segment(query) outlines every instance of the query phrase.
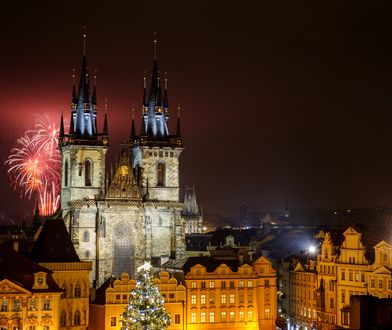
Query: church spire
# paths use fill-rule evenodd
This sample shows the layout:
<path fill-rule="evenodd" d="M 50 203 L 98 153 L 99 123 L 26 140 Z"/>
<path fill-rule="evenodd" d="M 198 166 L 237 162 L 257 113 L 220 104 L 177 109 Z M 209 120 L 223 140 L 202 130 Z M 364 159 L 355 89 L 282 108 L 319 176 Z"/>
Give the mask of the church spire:
<path fill-rule="evenodd" d="M 75 81 L 75 69 L 73 69 L 72 80 L 72 107 L 75 108 L 76 108 L 77 102 L 76 88 Z"/>
<path fill-rule="evenodd" d="M 97 70 L 94 70 L 94 84 L 93 91 L 91 99 L 91 103 L 96 109 L 97 103 L 96 89 L 97 75 Z"/>
<path fill-rule="evenodd" d="M 167 89 L 168 81 L 167 77 L 165 76 L 164 93 L 163 102 L 163 106 L 165 109 L 169 108 L 168 95 Z M 164 74 L 167 75 L 167 73 Z"/>
<path fill-rule="evenodd" d="M 134 141 L 136 137 L 135 123 L 134 120 L 134 110 L 132 107 L 132 117 L 131 132 L 131 141 Z"/>
<path fill-rule="evenodd" d="M 177 124 L 176 135 L 177 137 L 181 137 L 181 128 L 180 115 L 181 107 L 182 106 L 178 105 L 177 112 Z"/>
<path fill-rule="evenodd" d="M 109 136 L 108 127 L 107 112 L 108 108 L 107 99 L 105 99 L 105 110 L 104 119 L 103 132 L 103 136 L 104 136 L 108 137 Z"/>
<path fill-rule="evenodd" d="M 61 115 L 59 131 L 59 136 L 58 140 L 59 146 L 62 144 L 64 137 L 64 130 L 63 113 L 63 109 L 61 109 Z"/>

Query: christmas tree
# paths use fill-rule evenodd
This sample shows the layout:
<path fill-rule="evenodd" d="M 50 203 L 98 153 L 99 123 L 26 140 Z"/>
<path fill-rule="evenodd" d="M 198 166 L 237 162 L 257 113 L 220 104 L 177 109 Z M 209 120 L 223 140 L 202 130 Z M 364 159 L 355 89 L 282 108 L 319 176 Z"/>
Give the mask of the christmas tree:
<path fill-rule="evenodd" d="M 129 303 L 121 317 L 122 326 L 121 330 L 165 330 L 169 326 L 171 322 L 169 313 L 165 310 L 163 297 L 162 297 L 158 288 L 153 282 L 153 278 L 150 274 L 151 266 L 150 262 L 146 262 L 141 266 L 137 270 L 138 275 L 135 289 L 131 291 Z"/>

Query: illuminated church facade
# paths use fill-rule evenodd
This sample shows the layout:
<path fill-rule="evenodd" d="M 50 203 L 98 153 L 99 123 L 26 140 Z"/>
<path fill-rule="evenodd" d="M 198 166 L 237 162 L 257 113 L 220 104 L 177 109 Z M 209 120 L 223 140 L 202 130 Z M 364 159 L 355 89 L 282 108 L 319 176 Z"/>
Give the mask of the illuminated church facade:
<path fill-rule="evenodd" d="M 62 156 L 61 198 L 62 216 L 69 232 L 74 246 L 81 260 L 93 262 L 93 269 L 90 276 L 91 283 L 99 286 L 111 275 L 119 276 L 124 272 L 134 274 L 136 268 L 146 260 L 155 260 L 159 266 L 159 260 L 176 259 L 183 258 L 185 253 L 185 219 L 182 215 L 183 207 L 179 197 L 179 162 L 183 147 L 180 120 L 178 115 L 175 135 L 170 133 L 168 123 L 170 117 L 166 78 L 163 85 L 160 79 L 156 55 L 154 55 L 153 69 L 149 88 L 144 77 L 144 91 L 142 103 L 142 123 L 139 135 L 136 131 L 134 117 L 130 123 L 131 132 L 128 143 L 122 145 L 119 160 L 109 171 L 106 167 L 106 154 L 109 144 L 108 118 L 105 110 L 102 132 L 98 130 L 97 119 L 97 99 L 95 83 L 90 94 L 90 86 L 86 53 L 83 57 L 79 86 L 73 83 L 72 101 L 69 133 L 65 132 L 62 114 L 60 126 L 59 145 Z"/>

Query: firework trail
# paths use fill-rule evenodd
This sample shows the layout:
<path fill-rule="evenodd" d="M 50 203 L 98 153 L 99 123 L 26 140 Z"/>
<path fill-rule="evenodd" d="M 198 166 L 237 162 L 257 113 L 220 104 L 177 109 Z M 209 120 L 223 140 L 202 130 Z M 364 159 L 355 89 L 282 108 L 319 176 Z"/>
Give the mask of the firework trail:
<path fill-rule="evenodd" d="M 46 216 L 52 215 L 59 208 L 60 192 L 60 183 L 61 155 L 57 149 L 58 141 L 58 127 L 46 117 L 41 117 L 35 126 L 33 130 L 26 131 L 24 135 L 16 141 L 16 147 L 12 149 L 10 154 L 5 163 L 8 167 L 8 174 L 12 185 L 15 190 L 20 188 L 21 196 L 30 199 L 35 195 L 38 201 L 39 210 L 41 215 Z"/>

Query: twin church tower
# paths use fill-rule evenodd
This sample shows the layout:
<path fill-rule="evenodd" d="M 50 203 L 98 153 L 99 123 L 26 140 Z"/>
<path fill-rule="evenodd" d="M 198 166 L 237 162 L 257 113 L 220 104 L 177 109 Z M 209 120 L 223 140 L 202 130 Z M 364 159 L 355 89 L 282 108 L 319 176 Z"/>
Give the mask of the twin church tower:
<path fill-rule="evenodd" d="M 166 79 L 163 85 L 159 75 L 156 53 L 156 41 L 154 41 L 154 56 L 153 67 L 149 89 L 145 77 L 141 113 L 141 124 L 140 135 L 136 131 L 134 117 L 130 123 L 131 131 L 128 142 L 122 145 L 119 158 L 113 169 L 106 170 L 106 155 L 109 145 L 109 129 L 106 111 L 101 130 L 97 124 L 98 103 L 95 83 L 91 93 L 86 54 L 84 50 L 79 86 L 76 90 L 75 80 L 73 86 L 69 133 L 65 132 L 62 114 L 59 135 L 59 147 L 62 157 L 61 198 L 62 216 L 68 229 L 76 251 L 82 260 L 94 262 L 90 280 L 99 286 L 111 275 L 119 276 L 125 271 L 133 275 L 136 268 L 146 260 L 150 260 L 158 266 L 167 258 L 180 259 L 185 256 L 185 231 L 201 232 L 202 219 L 197 207 L 189 214 L 189 205 L 194 205 L 196 200 L 193 190 L 193 200 L 185 199 L 185 208 L 179 197 L 179 160 L 183 147 L 180 119 L 178 115 L 175 135 L 170 133 L 168 124 L 170 117 Z"/>

